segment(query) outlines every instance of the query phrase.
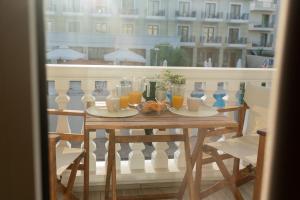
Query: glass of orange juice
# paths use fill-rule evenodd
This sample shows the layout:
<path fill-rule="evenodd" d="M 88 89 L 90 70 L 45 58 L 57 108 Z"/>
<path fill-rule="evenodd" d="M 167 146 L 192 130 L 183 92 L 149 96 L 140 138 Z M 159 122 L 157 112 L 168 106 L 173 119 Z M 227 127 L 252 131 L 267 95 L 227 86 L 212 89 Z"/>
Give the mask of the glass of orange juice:
<path fill-rule="evenodd" d="M 184 100 L 185 86 L 184 84 L 174 84 L 174 86 L 173 84 L 171 88 L 172 96 L 172 106 L 176 109 L 180 109 L 183 105 Z"/>
<path fill-rule="evenodd" d="M 139 79 L 134 78 L 131 82 L 131 91 L 129 93 L 129 105 L 132 106 L 136 106 L 141 103 L 142 97 L 142 93 L 144 88 L 144 84 L 143 79 L 137 78 Z"/>
<path fill-rule="evenodd" d="M 131 86 L 129 85 L 118 85 L 116 86 L 118 97 L 119 95 L 120 101 L 120 108 L 122 109 L 126 109 L 128 107 L 129 103 L 129 94 Z"/>

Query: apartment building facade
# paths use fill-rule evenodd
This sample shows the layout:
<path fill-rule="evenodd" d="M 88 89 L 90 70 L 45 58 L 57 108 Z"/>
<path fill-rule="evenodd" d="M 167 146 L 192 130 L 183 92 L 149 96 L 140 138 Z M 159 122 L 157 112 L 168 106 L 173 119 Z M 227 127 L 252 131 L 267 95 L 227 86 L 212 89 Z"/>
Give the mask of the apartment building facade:
<path fill-rule="evenodd" d="M 241 66 L 245 66 L 247 51 L 258 50 L 262 48 L 266 50 L 273 50 L 273 40 L 274 24 L 272 20 L 277 6 L 272 2 L 263 5 L 260 1 L 248 0 L 48 0 L 45 4 L 46 15 L 47 45 L 48 50 L 55 49 L 62 45 L 68 46 L 87 55 L 90 60 L 102 60 L 104 55 L 120 48 L 127 48 L 143 56 L 146 60 L 146 65 L 150 65 L 151 53 L 156 45 L 168 44 L 174 47 L 179 47 L 185 50 L 190 55 L 190 62 L 192 66 L 204 66 L 204 62 L 211 57 L 213 67 L 236 67 L 240 59 Z"/>

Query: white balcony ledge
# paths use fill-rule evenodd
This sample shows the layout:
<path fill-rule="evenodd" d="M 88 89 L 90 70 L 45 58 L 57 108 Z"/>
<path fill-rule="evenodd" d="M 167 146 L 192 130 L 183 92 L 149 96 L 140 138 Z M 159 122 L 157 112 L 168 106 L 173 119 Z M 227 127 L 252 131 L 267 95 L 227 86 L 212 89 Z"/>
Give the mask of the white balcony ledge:
<path fill-rule="evenodd" d="M 256 27 L 252 24 L 249 24 L 249 29 L 247 30 L 252 31 L 267 32 L 273 32 L 274 31 L 274 27 Z"/>

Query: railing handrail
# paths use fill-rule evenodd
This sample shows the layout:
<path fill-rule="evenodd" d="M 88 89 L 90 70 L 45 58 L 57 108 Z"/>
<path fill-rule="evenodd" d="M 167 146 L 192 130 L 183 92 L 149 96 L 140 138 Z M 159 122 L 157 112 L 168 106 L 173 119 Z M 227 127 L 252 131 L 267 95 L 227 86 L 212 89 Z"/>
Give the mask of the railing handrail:
<path fill-rule="evenodd" d="M 190 67 L 165 67 L 159 66 L 155 67 L 151 66 L 129 66 L 107 65 L 77 65 L 55 64 L 46 64 L 47 70 L 48 80 L 63 79 L 77 80 L 88 79 L 98 80 L 101 79 L 112 79 L 126 77 L 136 75 L 134 76 L 139 76 L 154 77 L 165 70 L 176 71 L 176 73 L 183 74 L 187 79 L 196 80 L 203 79 L 208 80 L 212 79 L 214 80 L 218 79 L 223 80 L 239 80 L 243 79 L 252 80 L 268 79 L 271 80 L 274 69 L 268 68 L 228 68 L 222 67 L 218 68 Z"/>

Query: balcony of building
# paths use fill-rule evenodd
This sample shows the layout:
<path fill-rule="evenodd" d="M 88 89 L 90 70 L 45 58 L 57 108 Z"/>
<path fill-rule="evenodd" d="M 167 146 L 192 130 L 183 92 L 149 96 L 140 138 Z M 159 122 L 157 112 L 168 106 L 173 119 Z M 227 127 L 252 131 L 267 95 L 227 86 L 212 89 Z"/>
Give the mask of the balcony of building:
<path fill-rule="evenodd" d="M 139 9 L 131 8 L 133 9 L 122 8 L 119 10 L 119 14 L 121 18 L 138 18 L 139 13 L 138 10 Z"/>
<path fill-rule="evenodd" d="M 227 14 L 226 18 L 229 23 L 248 23 L 249 21 L 249 13 L 238 14 L 234 13 L 227 13 Z"/>
<path fill-rule="evenodd" d="M 157 11 L 152 10 L 148 10 L 146 18 L 149 19 L 158 20 L 162 20 L 166 18 L 166 13 L 164 9 L 160 9 L 162 10 L 155 10 Z"/>
<path fill-rule="evenodd" d="M 190 36 L 181 36 L 180 39 L 180 45 L 183 46 L 187 46 L 194 47 L 196 44 L 196 37 L 192 35 Z"/>
<path fill-rule="evenodd" d="M 97 17 L 110 17 L 112 16 L 112 12 L 111 9 L 107 8 L 109 7 L 101 6 L 96 6 L 96 7 L 92 9 L 91 14 L 92 16 Z"/>
<path fill-rule="evenodd" d="M 255 31 L 266 32 L 270 32 L 274 31 L 274 23 L 262 24 L 263 23 L 259 24 L 255 24 L 251 23 L 253 24 L 249 24 L 249 29 L 247 30 L 251 31 Z"/>
<path fill-rule="evenodd" d="M 162 73 L 167 68 L 158 67 L 105 66 L 56 65 L 47 65 L 48 85 L 48 104 L 50 108 L 67 108 L 83 110 L 84 108 L 82 100 L 88 99 L 93 96 L 99 101 L 104 100 L 110 92 L 123 77 L 128 77 L 129 74 L 139 77 L 154 77 L 158 74 Z M 116 146 L 116 159 L 118 187 L 124 187 L 128 190 L 137 185 L 141 185 L 150 188 L 154 185 L 157 189 L 153 192 L 162 192 L 166 188 L 166 184 L 170 183 L 174 186 L 179 185 L 182 180 L 185 171 L 184 146 L 182 142 L 175 143 L 172 142 L 168 143 L 160 143 L 151 145 L 142 143 L 123 144 Z M 223 68 L 197 68 L 175 67 L 168 67 L 167 69 L 174 71 L 186 77 L 186 96 L 196 92 L 201 85 L 205 96 L 205 103 L 212 106 L 216 100 L 214 96 L 221 84 L 226 93 L 225 104 L 238 101 L 237 93 L 241 83 L 250 83 L 256 85 L 263 85 L 270 87 L 273 74 L 273 69 Z M 90 187 L 97 191 L 102 189 L 105 184 L 105 180 L 107 159 L 106 155 L 108 146 L 106 144 L 108 135 L 103 129 L 90 134 Z M 203 185 L 219 180 L 223 179 L 218 168 L 211 164 L 203 166 L 203 172 L 202 181 Z M 64 118 L 59 123 L 60 126 L 69 127 L 74 131 L 81 131 L 81 126 L 75 116 L 68 119 Z M 121 130 L 116 133 L 126 135 L 131 134 L 145 134 L 144 130 Z M 81 186 L 83 183 L 83 175 L 79 172 L 76 179 L 75 186 Z M 50 118 L 50 130 L 55 130 L 58 124 L 55 118 Z M 190 140 L 193 146 L 195 142 L 196 130 L 190 129 Z M 216 199 L 231 199 L 225 193 L 221 194 L 219 192 Z M 168 132 L 175 134 L 181 131 L 180 129 L 169 129 Z M 62 182 L 66 182 L 68 175 L 67 173 L 62 176 Z M 251 199 L 252 189 L 244 199 Z M 226 165 L 231 166 L 232 162 L 229 160 Z M 135 163 L 133 166 L 129 163 Z M 212 198 L 217 196 L 209 196 Z"/>
<path fill-rule="evenodd" d="M 197 17 L 197 12 L 195 11 L 187 11 L 183 12 L 178 10 L 175 11 L 175 16 L 177 20 L 184 21 L 196 21 Z"/>
<path fill-rule="evenodd" d="M 268 41 L 268 42 L 261 41 L 257 42 L 253 41 L 255 42 L 252 42 L 252 44 L 251 49 L 254 50 L 262 50 L 269 51 L 273 50 L 273 42 Z"/>
<path fill-rule="evenodd" d="M 277 9 L 277 4 L 273 2 L 266 2 L 260 1 L 262 2 L 255 1 L 250 4 L 250 11 L 265 12 L 275 12 Z"/>
<path fill-rule="evenodd" d="M 136 35 L 133 36 L 129 35 L 109 35 L 105 34 L 103 35 L 96 33 L 78 33 L 56 32 L 48 32 L 47 35 L 48 42 L 47 44 L 48 48 L 56 47 L 62 45 L 62 40 L 64 45 L 72 47 L 72 46 L 79 47 L 77 46 L 84 47 L 115 48 L 114 44 L 118 44 L 120 46 L 125 46 L 125 47 L 129 46 L 133 48 L 144 49 L 152 49 L 155 45 L 164 44 L 169 44 L 176 47 L 180 46 L 180 38 L 176 36 L 154 36 L 156 37 L 145 35 L 140 35 L 142 36 Z"/>
<path fill-rule="evenodd" d="M 226 37 L 225 40 L 225 45 L 226 43 L 227 47 L 236 48 L 246 48 L 248 46 L 248 42 L 246 41 L 248 41 L 246 37 L 235 38 L 231 37 Z"/>
<path fill-rule="evenodd" d="M 204 36 L 200 36 L 200 45 L 206 47 L 221 47 L 222 45 L 222 37 L 220 36 L 208 37 Z"/>
<path fill-rule="evenodd" d="M 210 22 L 222 22 L 224 20 L 224 16 L 223 12 L 210 13 L 206 12 L 202 12 L 201 14 L 201 18 L 203 21 Z"/>

